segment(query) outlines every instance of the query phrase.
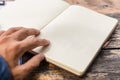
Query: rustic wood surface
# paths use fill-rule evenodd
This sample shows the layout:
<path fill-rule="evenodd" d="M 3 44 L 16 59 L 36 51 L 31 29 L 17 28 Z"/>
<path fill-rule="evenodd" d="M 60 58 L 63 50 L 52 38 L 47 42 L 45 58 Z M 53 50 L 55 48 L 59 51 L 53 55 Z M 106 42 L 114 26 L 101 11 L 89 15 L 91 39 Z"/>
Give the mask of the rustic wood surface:
<path fill-rule="evenodd" d="M 44 61 L 43 62 L 41 66 L 37 69 L 32 72 L 25 80 L 120 80 L 120 21 L 117 27 L 112 35 L 108 41 L 110 42 L 107 47 L 102 48 L 102 49 L 97 57 L 86 73 L 83 77 L 79 77 L 60 68 L 55 66 L 55 65 L 48 63 Z M 107 15 L 118 19 L 119 21 L 120 19 L 120 1 L 118 0 L 65 0 L 71 4 L 76 4 L 87 7 L 96 11 Z M 78 63 L 79 65 L 79 62 Z"/>

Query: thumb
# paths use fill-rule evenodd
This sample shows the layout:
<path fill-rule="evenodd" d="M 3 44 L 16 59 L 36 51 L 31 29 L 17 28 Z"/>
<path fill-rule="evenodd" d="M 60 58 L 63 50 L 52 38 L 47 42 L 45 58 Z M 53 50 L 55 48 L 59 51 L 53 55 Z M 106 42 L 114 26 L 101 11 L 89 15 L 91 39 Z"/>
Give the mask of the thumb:
<path fill-rule="evenodd" d="M 40 65 L 40 62 L 44 59 L 44 55 L 43 54 L 39 54 L 33 57 L 27 62 L 25 64 L 21 65 L 22 70 L 25 70 L 22 72 L 25 72 L 25 74 L 28 74 L 33 70 Z"/>

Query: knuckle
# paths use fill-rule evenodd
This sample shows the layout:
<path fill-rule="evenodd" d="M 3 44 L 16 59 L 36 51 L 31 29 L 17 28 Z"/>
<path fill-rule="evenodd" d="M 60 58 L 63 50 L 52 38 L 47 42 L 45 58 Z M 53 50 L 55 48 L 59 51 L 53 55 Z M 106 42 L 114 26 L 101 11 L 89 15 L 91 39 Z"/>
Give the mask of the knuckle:
<path fill-rule="evenodd" d="M 23 32 L 27 30 L 26 28 L 22 28 L 21 31 L 23 31 Z"/>
<path fill-rule="evenodd" d="M 3 43 L 9 40 L 10 37 L 6 36 L 4 36 L 0 38 L 0 43 Z"/>
<path fill-rule="evenodd" d="M 1 29 L 0 33 L 2 33 L 6 31 L 2 30 Z"/>
<path fill-rule="evenodd" d="M 29 34 L 29 30 L 27 28 L 23 28 L 22 31 L 23 34 L 24 32 L 24 35 L 28 36 Z"/>
<path fill-rule="evenodd" d="M 17 29 L 14 27 L 9 29 L 7 30 L 9 31 L 15 31 Z"/>
<path fill-rule="evenodd" d="M 20 44 L 16 43 L 11 45 L 10 44 L 9 50 L 11 51 L 15 51 L 20 49 Z"/>

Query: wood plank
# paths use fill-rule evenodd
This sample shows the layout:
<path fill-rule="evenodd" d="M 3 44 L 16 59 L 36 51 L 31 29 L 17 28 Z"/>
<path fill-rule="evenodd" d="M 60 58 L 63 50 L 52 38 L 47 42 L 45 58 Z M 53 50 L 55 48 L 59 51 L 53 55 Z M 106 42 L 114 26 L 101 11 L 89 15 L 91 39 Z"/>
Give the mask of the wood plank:
<path fill-rule="evenodd" d="M 32 73 L 25 80 L 97 80 L 95 79 L 100 80 L 119 80 L 120 78 L 120 54 L 116 54 L 114 51 L 110 50 L 105 50 L 101 51 L 97 58 L 96 58 L 94 62 L 90 67 L 86 74 L 81 78 L 60 68 L 48 63 L 44 62 L 43 63 L 41 66 Z"/>
<path fill-rule="evenodd" d="M 120 11 L 120 0 L 64 0 L 71 4 L 77 4 L 88 8 L 98 11 L 96 12 L 104 13 L 108 13 L 106 14 L 111 13 L 119 13 Z"/>

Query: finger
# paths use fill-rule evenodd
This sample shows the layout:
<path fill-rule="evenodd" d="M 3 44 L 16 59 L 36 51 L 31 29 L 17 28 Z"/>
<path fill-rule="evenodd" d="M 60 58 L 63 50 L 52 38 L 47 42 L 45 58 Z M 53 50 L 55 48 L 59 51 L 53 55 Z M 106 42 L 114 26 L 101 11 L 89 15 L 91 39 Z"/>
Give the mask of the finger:
<path fill-rule="evenodd" d="M 14 27 L 9 29 L 2 35 L 9 35 L 23 28 L 24 27 Z"/>
<path fill-rule="evenodd" d="M 39 39 L 35 37 L 31 39 L 26 39 L 22 41 L 19 42 L 20 47 L 21 49 L 20 48 L 21 52 L 22 53 L 17 54 L 19 58 L 20 57 L 25 53 L 25 52 L 33 49 L 39 46 L 45 46 L 49 45 L 50 42 L 48 40 L 44 39 Z"/>
<path fill-rule="evenodd" d="M 40 31 L 32 28 L 24 28 L 16 32 L 12 35 L 11 35 L 14 39 L 18 40 L 22 40 L 31 35 L 35 35 L 36 36 L 40 34 Z"/>
<path fill-rule="evenodd" d="M 50 42 L 48 40 L 44 39 L 40 39 L 38 38 L 34 37 L 30 39 L 26 39 L 20 42 L 22 48 L 25 49 L 29 50 L 39 46 L 45 46 L 49 45 Z M 31 49 L 31 47 L 32 47 L 32 48 Z"/>
<path fill-rule="evenodd" d="M 44 59 L 44 55 L 43 54 L 39 54 L 33 57 L 28 61 L 24 64 L 20 66 L 23 71 L 24 71 L 26 75 L 28 74 L 33 70 L 40 65 L 41 61 Z"/>
<path fill-rule="evenodd" d="M 4 32 L 6 31 L 0 31 L 0 37 Z"/>
<path fill-rule="evenodd" d="M 48 40 L 45 39 L 39 39 L 39 38 L 33 37 L 32 39 L 26 39 L 20 42 L 20 45 L 23 50 L 27 50 L 27 51 L 35 48 L 39 46 L 46 46 L 49 45 L 50 42 Z M 26 51 L 25 52 L 26 52 Z"/>
<path fill-rule="evenodd" d="M 39 66 L 40 62 L 44 59 L 44 55 L 40 54 L 37 55 L 32 58 L 26 63 L 22 65 L 20 65 L 14 68 L 16 69 L 12 70 L 13 76 L 17 76 L 15 80 L 22 80 L 27 76 L 29 75 L 32 70 Z"/>

